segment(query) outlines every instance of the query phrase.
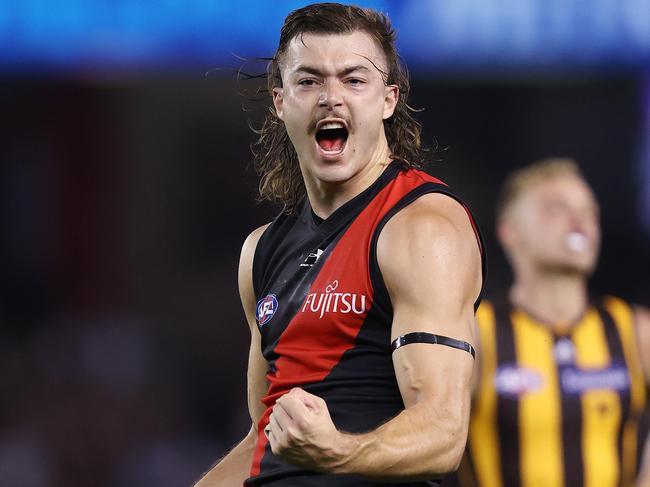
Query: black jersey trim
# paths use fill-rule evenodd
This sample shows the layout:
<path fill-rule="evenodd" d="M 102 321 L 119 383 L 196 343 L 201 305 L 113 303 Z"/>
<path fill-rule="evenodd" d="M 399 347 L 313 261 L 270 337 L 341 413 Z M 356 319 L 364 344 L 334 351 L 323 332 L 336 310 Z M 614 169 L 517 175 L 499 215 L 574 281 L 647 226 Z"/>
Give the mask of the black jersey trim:
<path fill-rule="evenodd" d="M 520 396 L 507 397 L 502 394 L 497 395 L 496 415 L 497 439 L 500 456 L 500 469 L 503 485 L 518 487 L 522 487 L 521 470 L 520 434 L 521 424 L 519 420 Z M 511 303 L 507 300 L 500 299 L 493 302 L 495 322 L 496 358 L 496 367 L 518 364 L 516 340 L 512 318 L 513 310 Z"/>
<path fill-rule="evenodd" d="M 560 384 L 559 388 L 561 415 L 561 435 L 562 449 L 561 453 L 564 466 L 563 473 L 564 481 L 564 485 L 584 486 L 584 470 L 583 449 L 582 442 L 575 440 L 582 438 L 584 430 L 582 404 L 582 394 L 568 394 Z M 555 361 L 558 377 L 561 378 L 564 370 L 572 366 L 574 364 L 562 364 Z M 553 339 L 553 348 L 564 337 L 554 334 Z"/>
<path fill-rule="evenodd" d="M 416 343 L 437 344 L 454 348 L 468 352 L 475 359 L 476 354 L 473 346 L 467 342 L 441 335 L 424 332 L 413 332 L 400 336 L 391 343 L 392 351 L 394 351 L 403 346 Z"/>

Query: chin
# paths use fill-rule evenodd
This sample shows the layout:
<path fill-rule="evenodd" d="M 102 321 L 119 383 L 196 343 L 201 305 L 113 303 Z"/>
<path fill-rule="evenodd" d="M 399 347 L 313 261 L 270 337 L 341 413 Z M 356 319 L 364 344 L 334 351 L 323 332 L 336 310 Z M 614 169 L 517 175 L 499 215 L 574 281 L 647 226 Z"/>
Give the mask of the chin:
<path fill-rule="evenodd" d="M 592 275 L 596 267 L 596 263 L 594 259 L 585 257 L 584 259 L 570 259 L 547 261 L 544 266 L 548 270 L 557 273 L 569 275 L 575 275 L 582 276 L 586 278 Z"/>
<path fill-rule="evenodd" d="M 337 183 L 344 182 L 353 177 L 355 173 L 354 166 L 351 162 L 347 161 L 342 157 L 337 160 L 325 160 L 319 159 L 313 167 L 312 175 L 322 182 L 331 183 Z"/>

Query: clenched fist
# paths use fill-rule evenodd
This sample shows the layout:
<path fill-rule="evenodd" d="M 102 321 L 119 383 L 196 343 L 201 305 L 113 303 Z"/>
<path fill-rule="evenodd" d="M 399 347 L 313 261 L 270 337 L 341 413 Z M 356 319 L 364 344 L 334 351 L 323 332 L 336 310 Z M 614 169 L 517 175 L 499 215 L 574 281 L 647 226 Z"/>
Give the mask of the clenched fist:
<path fill-rule="evenodd" d="M 276 401 L 269 419 L 269 423 L 265 429 L 273 453 L 288 462 L 312 470 L 325 471 L 334 473 L 351 458 L 357 445 L 353 435 L 348 434 L 338 431 L 332 421 L 327 405 L 323 399 L 298 388 L 294 388 Z"/>

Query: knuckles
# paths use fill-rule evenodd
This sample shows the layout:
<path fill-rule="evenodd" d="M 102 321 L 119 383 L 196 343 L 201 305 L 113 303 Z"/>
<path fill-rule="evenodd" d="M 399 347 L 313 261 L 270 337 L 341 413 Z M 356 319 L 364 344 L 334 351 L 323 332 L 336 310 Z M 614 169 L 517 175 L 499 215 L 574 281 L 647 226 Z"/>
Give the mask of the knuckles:
<path fill-rule="evenodd" d="M 293 423 L 297 428 L 301 430 L 306 430 L 309 426 L 309 422 L 304 418 L 300 417 L 293 420 Z"/>

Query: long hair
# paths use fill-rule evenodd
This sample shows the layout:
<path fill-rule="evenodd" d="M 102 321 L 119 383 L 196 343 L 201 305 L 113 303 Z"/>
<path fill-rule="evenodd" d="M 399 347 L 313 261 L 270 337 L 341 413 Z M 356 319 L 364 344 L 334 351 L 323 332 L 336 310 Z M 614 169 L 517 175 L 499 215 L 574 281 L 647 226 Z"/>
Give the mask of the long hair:
<path fill-rule="evenodd" d="M 286 18 L 281 31 L 278 49 L 267 65 L 267 93 L 271 96 L 275 87 L 281 87 L 280 60 L 292 39 L 305 33 L 318 34 L 344 34 L 359 31 L 369 34 L 382 49 L 387 61 L 387 72 L 381 72 L 386 85 L 396 85 L 399 90 L 399 98 L 393 115 L 383 122 L 391 158 L 399 161 L 406 167 L 422 167 L 427 150 L 421 147 L 421 125 L 411 114 L 414 110 L 407 103 L 410 87 L 408 72 L 397 53 L 395 45 L 396 35 L 387 16 L 371 9 L 333 3 L 318 3 L 292 11 Z M 254 167 L 260 177 L 259 199 L 282 204 L 285 212 L 292 213 L 305 194 L 305 188 L 296 153 L 284 125 L 271 105 L 261 128 L 254 131 L 260 136 L 252 145 Z"/>

